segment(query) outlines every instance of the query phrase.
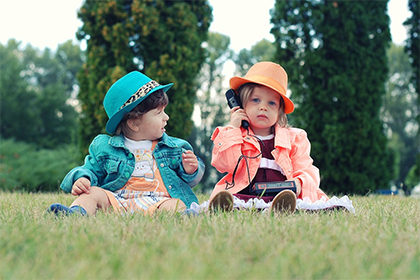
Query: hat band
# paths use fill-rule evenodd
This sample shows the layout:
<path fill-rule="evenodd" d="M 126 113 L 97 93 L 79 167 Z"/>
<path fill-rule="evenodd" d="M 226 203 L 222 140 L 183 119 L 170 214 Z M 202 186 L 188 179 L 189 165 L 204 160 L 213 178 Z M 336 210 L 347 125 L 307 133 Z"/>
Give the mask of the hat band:
<path fill-rule="evenodd" d="M 160 84 L 153 80 L 151 80 L 140 88 L 118 109 L 120 110 L 125 107 L 131 104 L 137 100 L 145 96 L 152 90 L 155 88 L 160 86 Z"/>

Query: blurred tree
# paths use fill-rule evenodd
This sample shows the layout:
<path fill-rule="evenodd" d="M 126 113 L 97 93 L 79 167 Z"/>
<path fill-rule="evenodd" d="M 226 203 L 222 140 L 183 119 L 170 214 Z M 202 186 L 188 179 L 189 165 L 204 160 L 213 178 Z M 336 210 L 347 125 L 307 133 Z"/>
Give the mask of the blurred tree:
<path fill-rule="evenodd" d="M 79 40 L 83 39 L 87 41 L 87 54 L 86 62 L 77 77 L 80 84 L 80 90 L 78 98 L 81 103 L 80 132 L 79 133 L 82 156 L 86 154 L 88 147 L 94 136 L 101 132 L 105 132 L 105 126 L 107 119 L 102 103 L 105 94 L 111 85 L 118 79 L 128 72 L 137 69 L 134 60 L 134 54 L 130 48 L 130 34 L 133 33 L 134 26 L 130 22 L 130 18 L 129 11 L 131 2 L 115 1 L 96 1 L 86 0 L 78 13 L 78 17 L 82 20 L 84 24 L 78 31 L 77 36 Z"/>
<path fill-rule="evenodd" d="M 39 125 L 37 122 L 36 96 L 35 91 L 30 89 L 29 83 L 24 77 L 26 67 L 21 61 L 22 53 L 19 49 L 20 43 L 11 38 L 4 47 L 1 43 L 0 46 L 0 124 L 0 132 L 2 138 L 12 138 L 29 142 L 35 141 L 36 129 Z"/>
<path fill-rule="evenodd" d="M 196 108 L 200 116 L 196 123 L 190 136 L 188 139 L 193 146 L 196 154 L 203 160 L 207 167 L 201 183 L 203 189 L 211 190 L 221 176 L 215 169 L 211 167 L 211 160 L 213 145 L 211 138 L 213 131 L 217 126 L 224 125 L 228 111 L 225 99 L 224 91 L 222 87 L 224 77 L 223 72 L 225 62 L 231 57 L 231 51 L 229 48 L 230 38 L 222 34 L 210 32 L 205 47 L 207 53 L 205 62 L 202 67 L 197 80 L 200 89 L 196 101 Z"/>
<path fill-rule="evenodd" d="M 79 46 L 74 44 L 70 40 L 59 45 L 56 51 L 53 53 L 50 49 L 46 48 L 42 54 L 37 55 L 37 50 L 28 47 L 25 52 L 27 55 L 24 60 L 24 64 L 31 66 L 25 73 L 30 77 L 31 83 L 38 93 L 38 106 L 40 127 L 38 129 L 38 143 L 43 147 L 53 148 L 59 143 L 68 143 L 76 141 L 77 121 L 78 115 L 74 107 L 68 102 L 76 97 L 78 89 L 76 77 L 82 66 L 84 58 L 81 50 Z"/>
<path fill-rule="evenodd" d="M 406 45 L 405 50 L 409 56 L 410 60 L 413 70 L 413 76 L 412 74 L 413 83 L 418 95 L 420 91 L 420 2 L 417 0 L 408 0 L 408 8 L 412 13 L 411 17 L 407 19 L 404 23 L 405 26 L 407 26 L 409 32 L 408 37 L 406 41 Z"/>
<path fill-rule="evenodd" d="M 408 9 L 412 12 L 412 16 L 405 21 L 404 25 L 408 27 L 409 32 L 409 36 L 406 42 L 406 47 L 405 49 L 410 58 L 413 71 L 412 79 L 414 87 L 417 93 L 417 99 L 414 104 L 417 104 L 417 111 L 418 113 L 416 117 L 418 125 L 420 125 L 420 108 L 419 110 L 420 104 L 420 2 L 417 0 L 408 0 Z M 416 185 L 420 183 L 420 128 L 417 134 L 416 142 L 417 150 L 415 154 L 416 156 L 416 164 L 411 168 L 410 173 L 408 185 L 412 186 Z"/>
<path fill-rule="evenodd" d="M 405 182 L 405 186 L 407 186 L 407 189 L 410 194 L 413 189 L 413 187 L 418 186 L 420 185 L 420 172 L 418 167 L 420 166 L 420 158 L 419 154 L 417 154 L 416 159 L 416 164 L 411 168 L 406 177 Z"/>
<path fill-rule="evenodd" d="M 77 127 L 77 112 L 67 101 L 77 93 L 75 74 L 79 71 L 82 64 L 83 57 L 79 46 L 75 45 L 70 41 L 58 46 L 57 51 L 53 52 L 48 48 L 43 51 L 36 49 L 29 45 L 20 51 L 19 43 L 12 39 L 8 41 L 5 47 L 1 45 L 2 58 L 0 62 L 1 76 L 1 137 L 6 138 L 13 138 L 17 140 L 35 144 L 44 148 L 52 148 L 62 144 L 69 144 L 74 138 Z"/>
<path fill-rule="evenodd" d="M 77 164 L 76 154 L 76 145 L 62 145 L 53 149 L 44 149 L 35 144 L 31 143 L 20 142 L 13 139 L 4 139 L 0 138 L 0 153 L 1 157 L 0 166 L 0 191 L 22 191 L 37 192 L 58 191 L 60 183 L 70 168 Z"/>
<path fill-rule="evenodd" d="M 389 19 L 387 12 L 387 1 L 302 1 L 298 0 L 288 1 L 277 0 L 275 8 L 272 12 L 273 33 L 276 41 L 276 59 L 288 73 L 292 98 L 297 106 L 293 121 L 307 131 L 312 144 L 312 156 L 321 173 L 321 188 L 331 193 L 365 194 L 379 188 L 387 188 L 391 177 L 392 157 L 386 147 L 386 138 L 383 132 L 383 124 L 379 117 L 382 97 L 385 93 L 385 84 L 388 69 L 386 51 L 390 42 Z"/>
<path fill-rule="evenodd" d="M 82 71 L 78 77 L 81 87 L 79 96 L 82 103 L 81 134 L 81 146 L 85 154 L 89 144 L 94 136 L 105 131 L 105 124 L 108 119 L 102 105 L 103 98 L 112 83 L 130 71 L 139 70 L 162 84 L 175 83 L 168 94 L 170 103 L 166 110 L 170 117 L 167 129 L 171 136 L 186 137 L 190 134 L 192 127 L 191 117 L 197 87 L 195 81 L 205 57 L 202 42 L 206 40 L 207 31 L 211 21 L 211 9 L 206 0 L 180 1 L 150 0 L 120 0 L 104 1 L 86 0 L 78 15 L 84 24 L 78 32 L 78 38 L 87 40 L 87 61 Z"/>
<path fill-rule="evenodd" d="M 412 72 L 408 55 L 404 53 L 404 47 L 392 44 L 387 53 L 389 72 L 387 84 L 387 92 L 384 98 L 381 115 L 387 130 L 387 135 L 390 140 L 388 145 L 394 152 L 396 156 L 397 167 L 394 181 L 397 186 L 403 184 L 410 169 L 415 163 L 415 155 L 419 148 L 416 142 L 418 133 L 418 124 L 415 118 L 419 113 L 419 109 L 416 103 L 416 92 L 411 82 Z"/>
<path fill-rule="evenodd" d="M 233 59 L 236 66 L 235 75 L 244 76 L 249 69 L 253 65 L 258 62 L 263 61 L 273 61 L 275 56 L 276 49 L 274 44 L 266 39 L 263 39 L 252 46 L 250 50 L 244 49 L 240 50 L 239 54 L 235 55 Z"/>

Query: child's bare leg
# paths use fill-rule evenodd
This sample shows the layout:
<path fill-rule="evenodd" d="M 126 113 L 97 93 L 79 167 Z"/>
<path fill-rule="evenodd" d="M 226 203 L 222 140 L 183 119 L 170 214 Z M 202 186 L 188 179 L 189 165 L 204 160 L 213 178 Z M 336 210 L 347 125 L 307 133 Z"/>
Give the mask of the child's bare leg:
<path fill-rule="evenodd" d="M 181 212 L 185 210 L 186 210 L 186 206 L 181 200 L 173 198 L 170 198 L 161 203 L 158 207 L 158 210 L 163 210 L 175 212 Z"/>
<path fill-rule="evenodd" d="M 101 209 L 106 209 L 111 206 L 108 197 L 103 189 L 98 187 L 92 187 L 91 186 L 89 194 L 84 193 L 77 197 L 73 202 L 70 207 L 75 206 L 79 206 L 83 207 L 86 211 L 88 215 L 94 215 L 99 207 Z"/>

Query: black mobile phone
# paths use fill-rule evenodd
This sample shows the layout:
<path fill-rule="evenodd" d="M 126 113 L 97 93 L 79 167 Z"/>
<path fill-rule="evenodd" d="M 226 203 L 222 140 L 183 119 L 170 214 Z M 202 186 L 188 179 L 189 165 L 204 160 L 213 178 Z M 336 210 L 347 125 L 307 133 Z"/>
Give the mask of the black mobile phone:
<path fill-rule="evenodd" d="M 263 195 L 267 196 L 274 196 L 278 194 L 280 192 L 284 190 L 292 190 L 295 194 L 296 192 L 296 185 L 294 181 L 283 181 L 277 182 L 278 181 L 274 182 L 256 183 L 252 186 L 252 190 L 256 192 L 257 195 L 265 194 Z"/>
<path fill-rule="evenodd" d="M 226 92 L 225 96 L 226 95 L 227 102 L 230 108 L 236 107 L 238 106 L 243 109 L 242 104 L 240 100 L 240 97 L 231 89 L 230 89 Z M 248 129 L 249 125 L 248 121 L 244 120 L 242 120 L 242 127 L 246 129 Z"/>

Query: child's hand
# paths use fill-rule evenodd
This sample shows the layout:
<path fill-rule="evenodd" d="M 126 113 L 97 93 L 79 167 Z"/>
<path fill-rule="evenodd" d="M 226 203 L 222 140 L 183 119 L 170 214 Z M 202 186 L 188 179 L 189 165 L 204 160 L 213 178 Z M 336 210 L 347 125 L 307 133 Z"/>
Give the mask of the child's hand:
<path fill-rule="evenodd" d="M 191 150 L 185 150 L 182 155 L 182 162 L 184 169 L 187 174 L 193 174 L 198 168 L 198 162 L 197 158 Z"/>
<path fill-rule="evenodd" d="M 242 121 L 243 120 L 249 121 L 249 120 L 244 110 L 245 109 L 243 109 L 239 107 L 235 107 L 231 109 L 230 114 L 230 121 L 229 125 L 233 126 L 233 127 L 237 128 L 241 127 Z"/>
<path fill-rule="evenodd" d="M 82 177 L 84 178 L 78 178 L 80 179 L 76 180 L 72 187 L 71 194 L 75 196 L 78 196 L 84 193 L 89 193 L 91 185 L 90 181 L 86 178 Z"/>

